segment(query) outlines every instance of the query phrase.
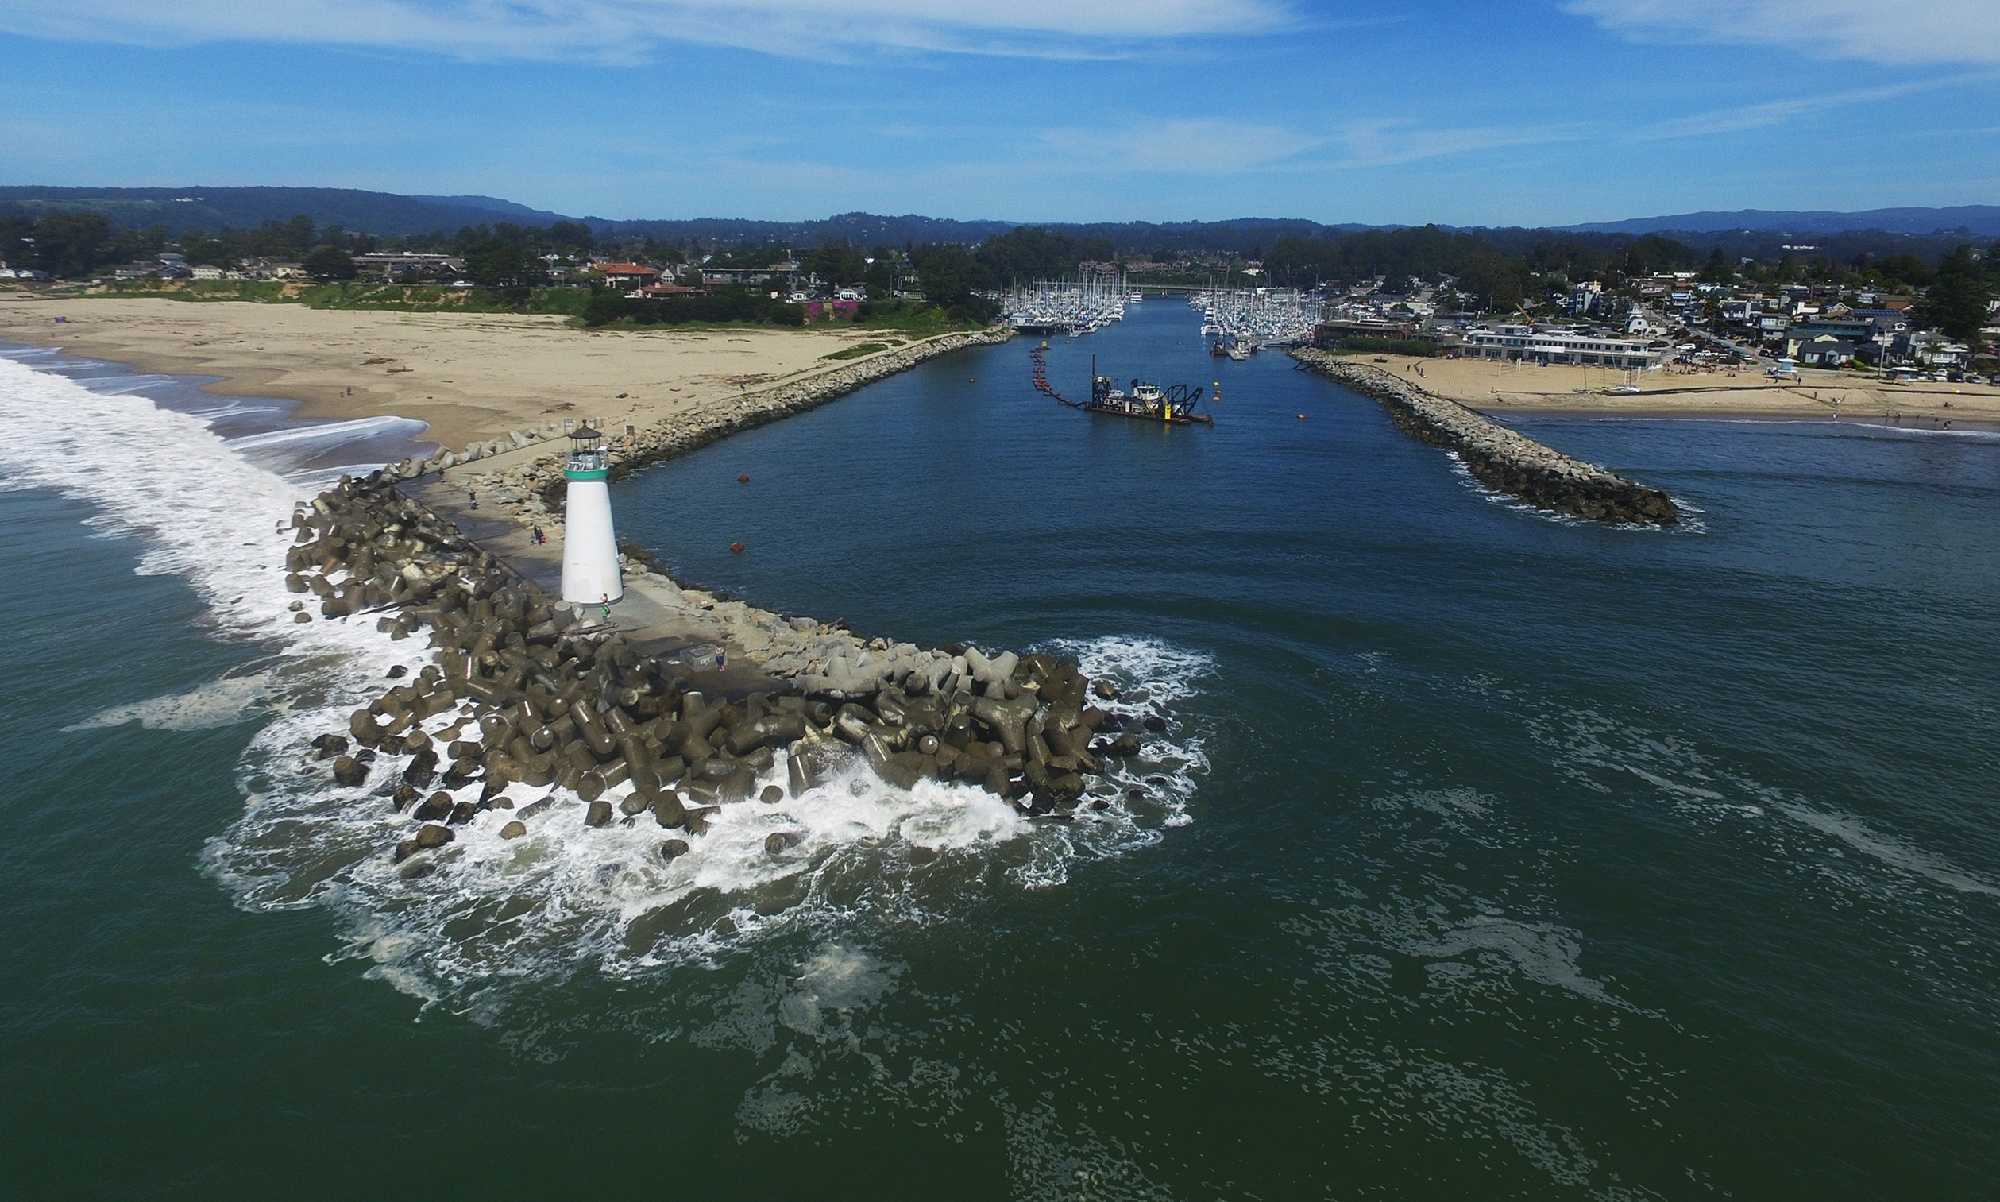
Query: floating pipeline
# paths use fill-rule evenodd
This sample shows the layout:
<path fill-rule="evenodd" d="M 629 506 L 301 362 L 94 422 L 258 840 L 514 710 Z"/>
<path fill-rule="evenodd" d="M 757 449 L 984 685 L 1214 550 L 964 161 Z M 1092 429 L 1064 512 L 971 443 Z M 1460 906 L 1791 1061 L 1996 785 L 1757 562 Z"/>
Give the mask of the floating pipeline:
<path fill-rule="evenodd" d="M 909 790 L 922 780 L 970 782 L 997 794 L 1030 817 L 1068 818 L 1079 808 L 1111 805 L 1108 763 L 1140 754 L 1139 734 L 1093 702 L 1118 696 L 1108 681 L 1092 683 L 1071 659 L 1053 655 L 984 654 L 971 647 L 927 652 L 818 627 L 830 659 L 819 672 L 769 680 L 738 698 L 711 698 L 690 684 L 687 667 L 639 653 L 614 632 L 591 626 L 470 542 L 451 524 L 393 488 L 393 476 L 381 472 L 343 480 L 294 513 L 285 577 L 297 623 L 315 621 L 305 594 L 316 596 L 321 620 L 376 616 L 376 627 L 398 641 L 426 632 L 436 659 L 351 714 L 345 733 L 326 732 L 312 742 L 315 754 L 344 787 L 370 785 L 408 824 L 392 853 L 399 862 L 454 842 L 456 826 L 501 821 L 503 838 L 527 834 L 529 822 L 654 823 L 662 830 L 699 838 L 721 805 L 796 797 L 861 759 L 889 784 Z M 755 786 L 784 757 L 787 786 Z M 481 783 L 478 802 L 454 801 L 446 789 Z M 682 838 L 662 842 L 663 857 L 687 850 Z M 425 730 L 425 722 L 449 716 L 443 729 Z"/>
<path fill-rule="evenodd" d="M 1324 351 L 1301 348 L 1290 352 L 1302 365 L 1383 402 L 1396 424 L 1422 441 L 1454 451 L 1473 477 L 1486 487 L 1553 512 L 1595 521 L 1670 526 L 1679 522 L 1679 513 L 1670 495 L 1568 456 L 1505 427 L 1460 404 L 1440 398 L 1380 368 L 1346 361 Z"/>

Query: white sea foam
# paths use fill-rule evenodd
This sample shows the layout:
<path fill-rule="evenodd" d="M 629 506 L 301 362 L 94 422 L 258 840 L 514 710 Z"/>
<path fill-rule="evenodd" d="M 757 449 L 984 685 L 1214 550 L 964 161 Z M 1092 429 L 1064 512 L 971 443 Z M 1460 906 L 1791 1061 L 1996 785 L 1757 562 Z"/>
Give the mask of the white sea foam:
<path fill-rule="evenodd" d="M 112 706 L 84 720 L 63 728 L 67 731 L 100 729 L 135 723 L 147 729 L 175 731 L 205 730 L 223 727 L 258 716 L 271 703 L 280 683 L 276 671 L 244 676 L 228 677 L 185 691 L 136 702 Z"/>
<path fill-rule="evenodd" d="M 108 395 L 130 395 L 173 382 L 173 376 L 150 373 L 146 374 L 98 376 L 88 380 L 90 391 Z"/>
<path fill-rule="evenodd" d="M 1788 818 L 1841 843 L 1892 868 L 1963 893 L 2000 896 L 2000 888 L 1960 869 L 1939 856 L 1872 829 L 1858 818 L 1814 809 L 1796 803 L 1776 802 L 1773 807 Z"/>
<path fill-rule="evenodd" d="M 0 360 L 0 420 L 48 434 L 0 447 L 0 486 L 50 488 L 91 503 L 106 530 L 145 539 L 139 571 L 185 575 L 226 635 L 262 641 L 274 654 L 260 673 L 110 708 L 79 724 L 87 730 L 131 721 L 178 731 L 234 721 L 253 710 L 266 719 L 238 766 L 244 813 L 204 847 L 204 867 L 249 910 L 322 906 L 339 920 L 346 946 L 333 957 L 367 963 L 367 974 L 422 1000 L 486 1017 L 518 980 L 552 980 L 589 967 L 616 977 L 724 955 L 769 931 L 821 930 L 832 948 L 859 922 L 946 922 L 972 892 L 1057 885 L 1078 862 L 1141 848 L 1188 818 L 1187 804 L 1206 765 L 1199 741 L 1171 711 L 1213 666 L 1206 658 L 1148 638 L 1063 644 L 1089 671 L 1149 697 L 1106 707 L 1167 718 L 1167 730 L 1145 734 L 1143 756 L 1118 766 L 1071 823 L 1032 821 L 978 787 L 923 782 L 908 791 L 891 788 L 854 761 L 796 800 L 729 804 L 676 860 L 659 854 L 666 832 L 649 815 L 590 829 L 575 796 L 559 792 L 522 839 L 501 840 L 506 810 L 482 814 L 441 851 L 395 865 L 387 852 L 415 828 L 378 793 L 391 775 L 387 756 L 364 787 L 342 788 L 304 750 L 315 735 L 344 732 L 347 714 L 376 695 L 389 668 L 417 669 L 429 658 L 419 640 L 391 641 L 366 618 L 295 624 L 281 580 L 293 506 L 338 473 L 283 471 L 283 456 L 322 452 L 325 439 L 396 433 L 395 419 L 365 419 L 331 435 L 286 431 L 226 442 L 202 418 Z M 825 1007 L 859 986 L 835 956 L 803 971 Z M 798 834 L 799 845 L 774 856 L 764 844 L 778 830 Z M 463 716 L 454 712 L 424 723 L 435 734 Z M 786 778 L 782 754 L 758 787 Z M 477 800 L 477 782 L 453 791 L 454 800 Z M 517 807 L 544 792 L 515 789 Z"/>
<path fill-rule="evenodd" d="M 286 428 L 232 439 L 228 445 L 240 452 L 261 451 L 277 448 L 295 452 L 307 448 L 324 448 L 375 437 L 400 435 L 412 438 L 424 429 L 424 423 L 391 415 L 380 415 L 363 418 Z"/>
<path fill-rule="evenodd" d="M 1985 429 L 1969 429 L 1908 426 L 1853 420 L 1841 421 L 1830 419 L 1714 418 L 1705 420 L 1715 424 L 1774 426 L 1808 426 L 1839 431 L 1880 431 L 1887 434 L 1917 437 L 1952 437 L 1985 440 L 2000 440 L 2000 431 Z"/>
<path fill-rule="evenodd" d="M 1573 782 L 1609 797 L 1630 792 L 1617 778 L 1628 775 L 1652 787 L 1653 792 L 1637 795 L 1669 806 L 1689 820 L 1709 827 L 1735 823 L 1775 841 L 1788 839 L 1787 823 L 1838 843 L 1884 868 L 1964 894 L 2000 896 L 2000 886 L 1961 868 L 1944 855 L 1874 829 L 1859 818 L 1755 780 L 1701 753 L 1689 739 L 1650 736 L 1594 711 L 1564 709 L 1529 719 L 1530 735 L 1556 753 L 1556 768 Z M 1878 888 L 1884 878 L 1873 873 L 1849 875 L 1848 882 L 1858 888 Z M 1813 863 L 1825 864 L 1824 858 L 1816 854 Z"/>

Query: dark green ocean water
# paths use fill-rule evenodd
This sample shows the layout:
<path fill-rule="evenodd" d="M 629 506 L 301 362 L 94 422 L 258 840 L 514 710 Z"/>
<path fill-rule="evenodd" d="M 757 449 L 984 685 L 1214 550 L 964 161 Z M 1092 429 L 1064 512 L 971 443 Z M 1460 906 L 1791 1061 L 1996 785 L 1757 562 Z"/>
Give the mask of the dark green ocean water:
<path fill-rule="evenodd" d="M 551 832 L 504 856 L 473 832 L 431 877 L 404 881 L 384 861 L 396 819 L 296 753 L 412 649 L 328 625 L 290 629 L 271 567 L 271 523 L 329 467 L 385 453 L 404 428 L 312 432 L 170 380 L 30 353 L 0 367 L 0 417 L 48 435 L 0 453 L 0 762 L 9 766 L 0 896 L 12 921 L 0 999 L 0 1194 L 30 1198 L 676 1195 L 707 1198 L 1979 1198 L 2000 1172 L 2000 758 L 1993 743 L 2000 692 L 2000 437 L 1808 424 L 1523 419 L 1531 435 L 1670 489 L 1690 507 L 1689 529 L 1666 534 L 1559 523 L 1494 500 L 1364 402 L 1276 357 L 1212 364 L 1186 308 L 1155 300 L 1106 333 L 1053 347 L 1052 375 L 1079 383 L 1093 351 L 1111 374 L 1224 383 L 1216 428 L 1163 430 L 1068 412 L 1031 394 L 1023 342 L 946 358 L 615 487 L 620 526 L 693 581 L 908 640 L 1059 646 L 1148 695 L 1169 719 L 1141 802 L 1071 828 L 1026 823 L 964 795 L 897 797 L 855 781 L 812 804 L 810 858 L 782 871 L 736 851 L 758 828 L 733 824 L 676 879 L 644 868 L 645 832 Z"/>

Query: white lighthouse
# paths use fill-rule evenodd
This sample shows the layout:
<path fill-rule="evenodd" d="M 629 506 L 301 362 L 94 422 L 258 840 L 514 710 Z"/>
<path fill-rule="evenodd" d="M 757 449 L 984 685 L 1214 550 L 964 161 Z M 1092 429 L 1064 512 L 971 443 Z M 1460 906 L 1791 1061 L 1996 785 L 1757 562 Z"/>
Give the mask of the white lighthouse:
<path fill-rule="evenodd" d="M 608 490 L 608 455 L 599 432 L 587 425 L 570 433 L 571 447 L 565 464 L 566 490 L 565 536 L 561 590 L 562 600 L 573 604 L 590 605 L 621 599 L 623 590 Z"/>

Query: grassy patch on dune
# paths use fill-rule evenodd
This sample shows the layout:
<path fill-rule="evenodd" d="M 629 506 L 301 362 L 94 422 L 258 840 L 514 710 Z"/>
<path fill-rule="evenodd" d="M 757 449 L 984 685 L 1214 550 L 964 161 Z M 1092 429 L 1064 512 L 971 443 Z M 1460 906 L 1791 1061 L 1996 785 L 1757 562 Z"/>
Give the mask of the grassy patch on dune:
<path fill-rule="evenodd" d="M 889 348 L 887 343 L 870 341 L 854 344 L 820 356 L 824 360 L 850 360 L 873 354 Z"/>

